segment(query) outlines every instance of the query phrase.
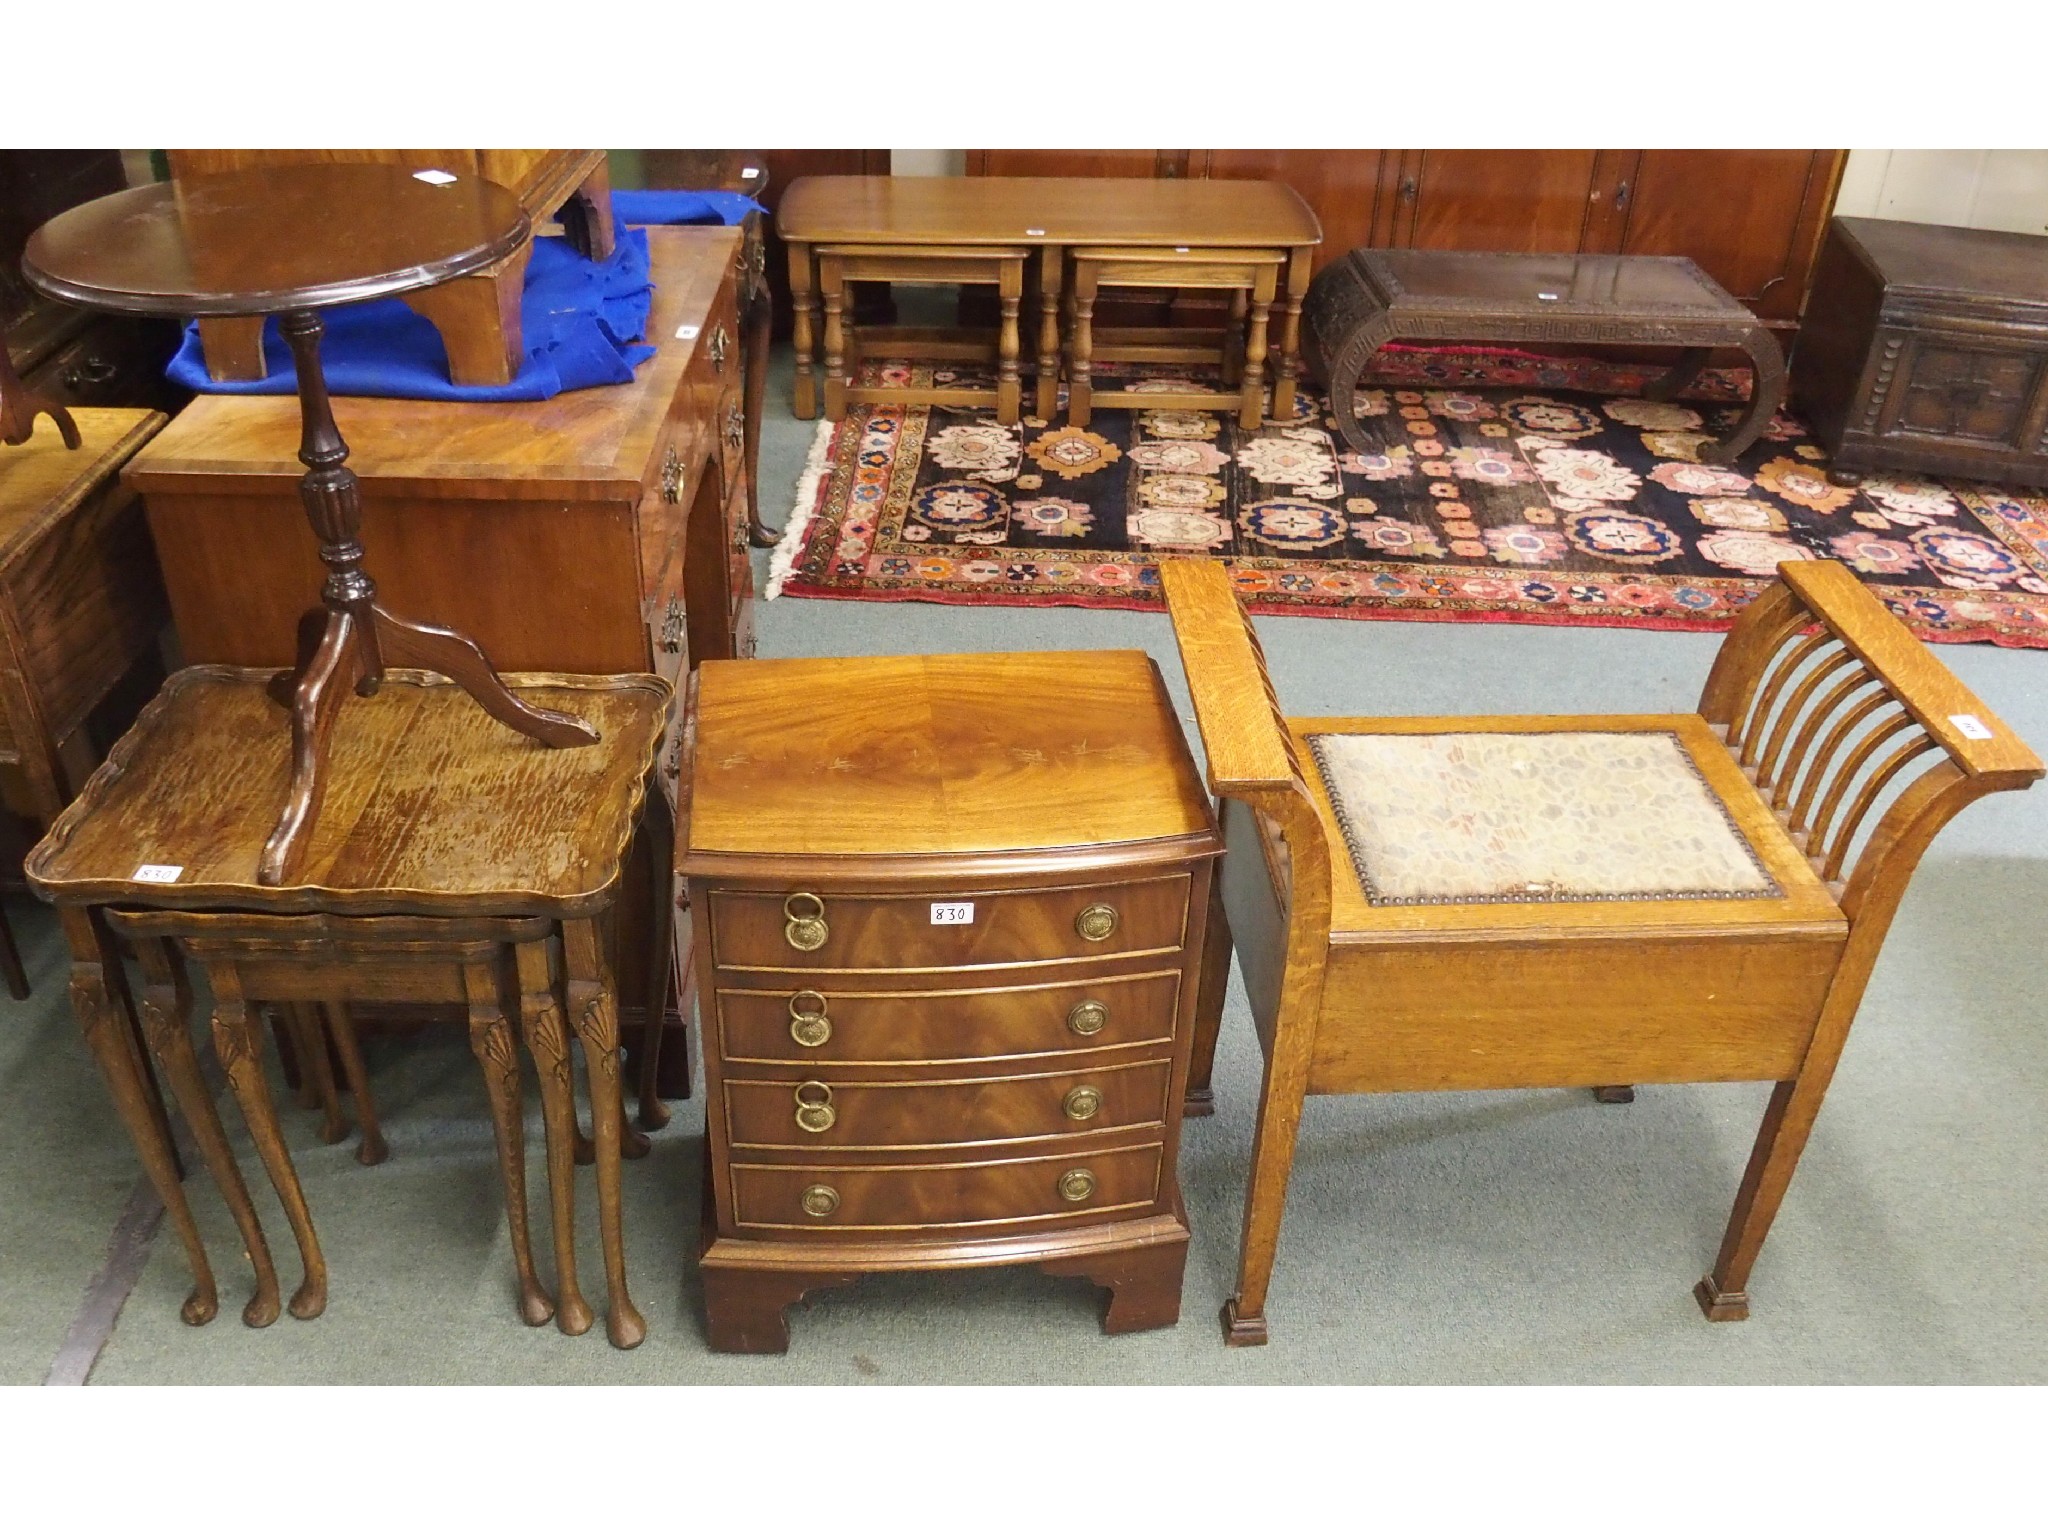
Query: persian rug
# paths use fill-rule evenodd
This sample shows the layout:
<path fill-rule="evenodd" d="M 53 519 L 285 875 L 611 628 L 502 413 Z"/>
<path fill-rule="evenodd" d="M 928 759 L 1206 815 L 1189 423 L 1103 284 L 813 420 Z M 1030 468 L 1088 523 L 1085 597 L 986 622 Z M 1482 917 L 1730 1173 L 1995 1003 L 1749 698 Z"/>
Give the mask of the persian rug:
<path fill-rule="evenodd" d="M 1149 609 L 1161 604 L 1154 559 L 1189 552 L 1223 557 L 1253 612 L 1344 617 L 1529 622 L 1698 630 L 1725 629 L 1787 559 L 1841 559 L 1924 639 L 2048 648 L 2048 498 L 1966 481 L 1873 477 L 1853 491 L 1825 479 L 1825 455 L 1798 420 L 1782 412 L 1735 465 L 1702 464 L 1697 450 L 1731 426 L 1747 393 L 1747 370 L 1707 371 L 1681 400 L 1644 400 L 1655 366 L 1480 349 L 1388 349 L 1357 403 L 1370 451 L 1350 452 L 1320 396 L 1304 390 L 1292 421 L 1243 433 L 1229 416 L 1191 411 L 1098 411 L 1086 430 L 1031 418 L 1005 429 L 988 412 L 926 407 L 861 406 L 821 433 L 771 576 L 770 596 Z M 971 370 L 882 362 L 866 365 L 875 382 L 977 377 Z M 1156 373 L 1104 368 L 1139 390 Z"/>

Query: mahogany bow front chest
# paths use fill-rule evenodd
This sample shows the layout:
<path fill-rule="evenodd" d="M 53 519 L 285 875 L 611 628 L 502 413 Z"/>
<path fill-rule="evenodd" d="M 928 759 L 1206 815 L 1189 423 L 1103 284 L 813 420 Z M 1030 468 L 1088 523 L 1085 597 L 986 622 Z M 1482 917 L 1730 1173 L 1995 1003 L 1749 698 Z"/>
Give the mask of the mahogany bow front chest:
<path fill-rule="evenodd" d="M 1791 398 L 1832 454 L 1831 477 L 1842 484 L 1857 484 L 1866 472 L 1936 473 L 2048 486 L 2048 237 L 1843 216 L 1831 222 L 1792 363 Z"/>
<path fill-rule="evenodd" d="M 708 1177 L 702 1274 L 711 1347 L 754 1352 L 788 1348 L 784 1309 L 807 1291 L 878 1271 L 1031 1263 L 1111 1290 L 1103 1327 L 1113 1333 L 1175 1322 L 1188 1237 L 1175 1170 L 1196 1008 L 1220 1007 L 1220 978 L 1202 966 L 1212 868 L 1221 841 L 1158 671 L 1141 651 L 935 657 L 707 662 L 697 676 L 684 868 L 690 882 L 707 1087 Z"/>

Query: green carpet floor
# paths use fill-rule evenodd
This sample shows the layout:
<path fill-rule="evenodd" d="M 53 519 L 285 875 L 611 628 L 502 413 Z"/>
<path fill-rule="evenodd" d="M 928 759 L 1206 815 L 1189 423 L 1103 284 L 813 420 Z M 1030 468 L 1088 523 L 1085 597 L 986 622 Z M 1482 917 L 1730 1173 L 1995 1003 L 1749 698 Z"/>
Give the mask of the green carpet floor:
<path fill-rule="evenodd" d="M 702 1141 L 702 1104 L 682 1102 L 648 1160 L 626 1167 L 628 1262 L 649 1340 L 630 1355 L 518 1322 L 482 1086 L 462 1040 L 372 1044 L 371 1065 L 394 1156 L 373 1170 L 315 1138 L 315 1116 L 287 1110 L 288 1131 L 334 1271 L 327 1315 L 250 1332 L 236 1319 L 249 1277 L 223 1208 L 203 1176 L 188 1184 L 224 1282 L 220 1320 L 196 1330 L 176 1319 L 189 1280 L 175 1242 L 162 1234 L 92 1378 L 97 1382 L 2038 1382 L 2048 1377 L 2048 1007 L 2038 966 L 2048 927 L 2048 789 L 1973 807 L 1933 847 L 1900 913 L 1804 1162 L 1752 1282 L 1753 1319 L 1719 1327 L 1702 1321 L 1689 1291 L 1712 1257 L 1764 1100 L 1762 1086 L 1646 1087 L 1632 1106 L 1598 1106 L 1583 1091 L 1317 1099 L 1308 1105 L 1269 1308 L 1271 1346 L 1226 1352 L 1214 1318 L 1231 1284 L 1259 1061 L 1241 994 L 1234 985 L 1216 1071 L 1217 1116 L 1187 1125 L 1180 1170 L 1194 1234 L 1179 1328 L 1113 1340 L 1098 1334 L 1093 1290 L 1025 1270 L 871 1279 L 792 1311 L 793 1346 L 786 1358 L 719 1357 L 703 1347 L 691 1265 Z M 0 1380 L 40 1381 L 95 1268 L 138 1168 L 68 1018 L 55 925 L 14 903 L 37 994 L 0 1015 Z M 1259 624 L 1281 697 L 1292 714 L 1692 709 L 1717 639 L 1642 631 L 1267 619 Z M 759 609 L 763 656 L 1141 646 L 1185 700 L 1167 621 L 1158 615 L 780 600 Z M 2048 655 L 1945 646 L 1939 656 L 2025 737 L 2048 748 Z M 786 506 L 814 428 L 787 418 L 787 357 L 771 385 L 762 486 L 772 516 Z M 584 1288 L 603 1296 L 588 1172 L 582 1184 Z M 545 1233 L 537 1114 L 529 1132 L 535 1220 Z M 290 1249 L 281 1211 L 261 1193 L 265 1229 Z"/>

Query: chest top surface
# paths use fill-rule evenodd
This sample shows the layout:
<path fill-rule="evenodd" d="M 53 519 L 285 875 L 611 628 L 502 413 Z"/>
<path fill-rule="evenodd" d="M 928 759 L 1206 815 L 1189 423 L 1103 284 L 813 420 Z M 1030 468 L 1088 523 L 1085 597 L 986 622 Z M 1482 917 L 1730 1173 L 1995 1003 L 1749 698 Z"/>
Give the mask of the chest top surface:
<path fill-rule="evenodd" d="M 228 171 L 120 191 L 60 213 L 29 238 L 23 259 L 23 272 L 33 284 L 59 299 L 92 308 L 166 316 L 267 314 L 346 303 L 419 289 L 487 266 L 517 250 L 531 234 L 529 220 L 513 193 L 472 173 L 432 185 L 399 166 L 363 164 L 307 164 Z"/>
<path fill-rule="evenodd" d="M 717 855 L 950 855 L 960 857 L 1152 842 L 1195 856 L 1217 851 L 1209 802 L 1157 669 L 1142 651 L 1073 651 L 977 655 L 706 662 L 699 673 L 687 851 L 693 874 L 728 867 Z"/>
<path fill-rule="evenodd" d="M 15 446 L 0 445 L 0 568 L 4 566 L 119 468 L 166 420 L 161 414 L 140 409 L 75 407 L 70 410 L 82 440 L 77 451 L 65 448 L 55 423 L 41 418 L 28 442 Z"/>
<path fill-rule="evenodd" d="M 375 696 L 347 699 L 330 738 L 328 781 L 298 883 L 273 888 L 256 884 L 257 859 L 286 795 L 292 743 L 286 711 L 268 697 L 269 670 L 203 666 L 175 673 L 24 864 L 31 883 L 48 900 L 282 912 L 520 913 L 587 916 L 616 877 L 668 714 L 670 689 L 656 676 L 588 677 L 510 673 L 504 680 L 532 703 L 578 714 L 600 729 L 599 745 L 550 750 L 488 717 L 460 688 L 425 673 L 392 669 Z"/>
<path fill-rule="evenodd" d="M 657 353 L 638 368 L 631 383 L 571 391 L 541 402 L 459 402 L 336 396 L 332 403 L 338 427 L 351 447 L 350 465 L 369 494 L 415 494 L 491 500 L 636 499 L 685 373 L 699 349 L 710 346 L 713 312 L 743 236 L 738 228 L 685 226 L 648 229 L 653 299 L 646 337 Z M 127 470 L 128 482 L 144 492 L 216 490 L 294 494 L 305 469 L 297 457 L 301 427 L 295 396 L 205 395 L 193 401 Z"/>
<path fill-rule="evenodd" d="M 2008 231 L 1976 229 L 1854 217 L 1837 218 L 1836 227 L 1856 244 L 1888 287 L 2001 299 L 2031 305 L 2048 306 L 2048 237 Z"/>

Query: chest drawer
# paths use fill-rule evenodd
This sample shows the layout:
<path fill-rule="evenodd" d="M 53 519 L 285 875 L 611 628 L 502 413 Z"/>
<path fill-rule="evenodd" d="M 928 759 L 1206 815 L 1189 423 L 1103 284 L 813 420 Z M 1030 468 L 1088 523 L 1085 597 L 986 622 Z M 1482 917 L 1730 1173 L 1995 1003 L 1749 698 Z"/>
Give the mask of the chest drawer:
<path fill-rule="evenodd" d="M 1180 874 L 1143 881 L 1020 891 L 925 892 L 914 896 L 789 892 L 712 891 L 710 900 L 712 953 L 718 966 L 743 969 L 830 970 L 876 973 L 1054 962 L 1179 949 L 1185 933 L 1189 876 Z M 972 907 L 968 922 L 934 921 L 937 907 Z"/>
<path fill-rule="evenodd" d="M 974 1144 L 1065 1137 L 1089 1132 L 1164 1125 L 1172 1063 L 1159 1061 L 1009 1078 L 897 1082 L 726 1079 L 724 1090 L 728 1135 L 735 1150 L 789 1150 L 965 1147 Z"/>
<path fill-rule="evenodd" d="M 821 989 L 720 989 L 716 994 L 718 1042 L 724 1060 L 800 1063 L 810 1065 L 913 1064 L 995 1059 L 1138 1045 L 1166 1046 L 1173 1036 L 1179 1001 L 1178 970 L 1079 982 L 991 989 L 852 993 Z"/>
<path fill-rule="evenodd" d="M 950 1163 L 869 1167 L 825 1165 L 775 1166 L 734 1162 L 730 1170 L 736 1226 L 817 1232 L 982 1227 L 1052 1221 L 1071 1226 L 1151 1207 L 1158 1202 L 1163 1148 L 1153 1144 L 1091 1153 L 1078 1152 L 999 1163 Z"/>

